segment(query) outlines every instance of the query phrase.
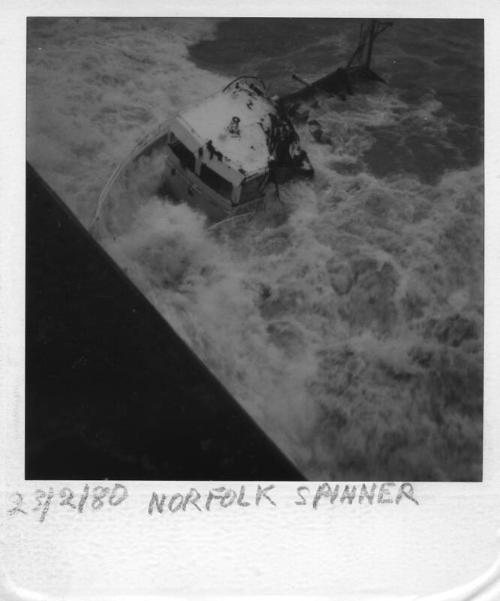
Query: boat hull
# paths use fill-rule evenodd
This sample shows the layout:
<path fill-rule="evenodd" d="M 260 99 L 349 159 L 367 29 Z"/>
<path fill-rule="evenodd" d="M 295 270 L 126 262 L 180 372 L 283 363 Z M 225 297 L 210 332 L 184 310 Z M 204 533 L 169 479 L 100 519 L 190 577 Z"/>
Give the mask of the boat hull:
<path fill-rule="evenodd" d="M 270 191 L 264 191 L 258 198 L 239 206 L 233 206 L 231 201 L 216 193 L 185 166 L 171 150 L 168 144 L 169 127 L 164 125 L 159 131 L 140 142 L 128 156 L 115 170 L 99 198 L 91 229 L 98 237 L 109 236 L 115 237 L 129 231 L 139 209 L 154 199 L 175 204 L 185 202 L 192 208 L 205 216 L 209 225 L 255 211 L 264 201 Z"/>

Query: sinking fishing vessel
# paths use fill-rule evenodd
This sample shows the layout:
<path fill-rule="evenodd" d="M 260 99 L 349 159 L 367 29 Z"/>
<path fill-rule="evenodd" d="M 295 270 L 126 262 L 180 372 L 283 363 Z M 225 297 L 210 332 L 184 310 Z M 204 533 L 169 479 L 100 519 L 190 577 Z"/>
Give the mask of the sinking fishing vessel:
<path fill-rule="evenodd" d="M 151 173 L 156 185 L 149 191 L 154 195 L 177 201 L 184 201 L 207 216 L 211 223 L 254 210 L 269 191 L 268 182 L 282 183 L 295 176 L 312 177 L 313 169 L 305 151 L 301 148 L 296 130 L 279 101 L 268 96 L 264 83 L 258 77 L 242 76 L 229 83 L 224 89 L 198 105 L 180 114 L 171 122 L 161 127 L 143 140 L 117 169 L 101 194 L 97 219 L 109 219 L 111 196 L 119 180 L 130 179 L 132 172 L 140 171 L 140 163 L 147 158 L 154 163 L 154 155 L 159 153 L 161 157 L 160 171 Z"/>
<path fill-rule="evenodd" d="M 387 28 L 388 24 L 372 21 L 369 26 L 361 28 L 359 43 L 347 65 L 310 84 L 293 75 L 305 87 L 284 97 L 270 96 L 263 81 L 256 76 L 240 76 L 202 103 L 179 114 L 172 122 L 166 123 L 141 140 L 129 155 L 116 169 L 99 197 L 93 228 L 104 228 L 113 235 L 127 228 L 133 218 L 134 210 L 146 199 L 153 197 L 168 199 L 173 202 L 185 202 L 205 215 L 211 224 L 252 212 L 270 196 L 279 196 L 278 185 L 294 178 L 312 178 L 314 171 L 291 119 L 301 104 L 318 94 L 336 95 L 344 99 L 360 81 L 384 81 L 369 68 L 375 37 Z"/>

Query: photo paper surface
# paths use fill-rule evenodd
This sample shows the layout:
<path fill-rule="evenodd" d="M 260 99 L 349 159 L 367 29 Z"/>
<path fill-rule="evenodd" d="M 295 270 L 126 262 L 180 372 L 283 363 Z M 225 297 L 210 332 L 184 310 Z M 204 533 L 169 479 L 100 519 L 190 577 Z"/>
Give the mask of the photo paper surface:
<path fill-rule="evenodd" d="M 499 13 L 483 5 L 403 10 L 392 2 L 374 6 L 295 8 L 291 14 L 257 4 L 246 13 L 158 7 L 136 14 L 109 3 L 109 14 L 95 8 L 30 7 L 10 11 L 3 26 L 9 50 L 4 57 L 12 83 L 5 98 L 5 198 L 2 248 L 4 329 L 1 360 L 4 367 L 3 588 L 16 598 L 277 594 L 347 598 L 496 598 L 498 467 L 495 357 L 497 225 L 495 201 L 497 136 L 493 93 L 499 82 L 492 64 Z"/>

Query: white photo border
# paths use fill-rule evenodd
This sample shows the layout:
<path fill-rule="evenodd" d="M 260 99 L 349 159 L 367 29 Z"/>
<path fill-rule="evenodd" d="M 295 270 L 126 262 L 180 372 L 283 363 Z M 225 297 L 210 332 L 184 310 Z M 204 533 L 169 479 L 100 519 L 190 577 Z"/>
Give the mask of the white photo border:
<path fill-rule="evenodd" d="M 14 2 L 5 1 L 0 16 L 0 58 L 3 80 L 0 117 L 2 136 L 0 144 L 0 363 L 1 427 L 0 498 L 0 590 L 6 599 L 174 599 L 197 596 L 206 598 L 283 595 L 295 599 L 333 598 L 338 599 L 500 599 L 500 412 L 498 402 L 500 390 L 500 229 L 500 135 L 499 122 L 500 74 L 500 4 L 489 1 L 424 0 L 417 4 L 385 0 L 341 2 L 337 0 L 228 2 L 191 0 L 182 4 L 155 0 L 127 3 L 112 0 Z M 346 506 L 314 510 L 296 505 L 296 483 L 276 483 L 275 496 L 277 507 L 264 506 L 257 511 L 199 513 L 151 516 L 146 511 L 151 491 L 169 493 L 195 486 L 206 492 L 213 483 L 126 482 L 130 495 L 127 505 L 99 515 L 50 515 L 44 523 L 7 517 L 7 511 L 13 491 L 66 485 L 81 489 L 86 483 L 24 481 L 24 400 L 25 178 L 26 20 L 28 16 L 287 16 L 304 17 L 465 18 L 485 20 L 485 319 L 483 483 L 419 483 L 414 486 L 419 506 L 409 503 L 368 507 Z"/>

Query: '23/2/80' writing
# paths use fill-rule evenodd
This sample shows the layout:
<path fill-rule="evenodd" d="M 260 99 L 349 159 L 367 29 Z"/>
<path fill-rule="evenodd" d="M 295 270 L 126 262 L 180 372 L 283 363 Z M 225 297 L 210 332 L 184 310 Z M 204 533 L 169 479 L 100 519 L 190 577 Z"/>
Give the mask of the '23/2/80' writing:
<path fill-rule="evenodd" d="M 98 511 L 106 505 L 114 507 L 124 502 L 128 496 L 127 488 L 119 483 L 109 487 L 99 485 L 91 488 L 88 484 L 85 484 L 81 493 L 76 493 L 68 487 L 63 487 L 57 494 L 51 486 L 46 490 L 39 489 L 35 491 L 31 498 L 15 491 L 11 496 L 12 506 L 8 511 L 10 516 L 34 512 L 39 514 L 38 519 L 41 523 L 45 520 L 50 507 L 54 505 L 65 506 L 74 511 L 82 513 L 87 509 Z"/>

